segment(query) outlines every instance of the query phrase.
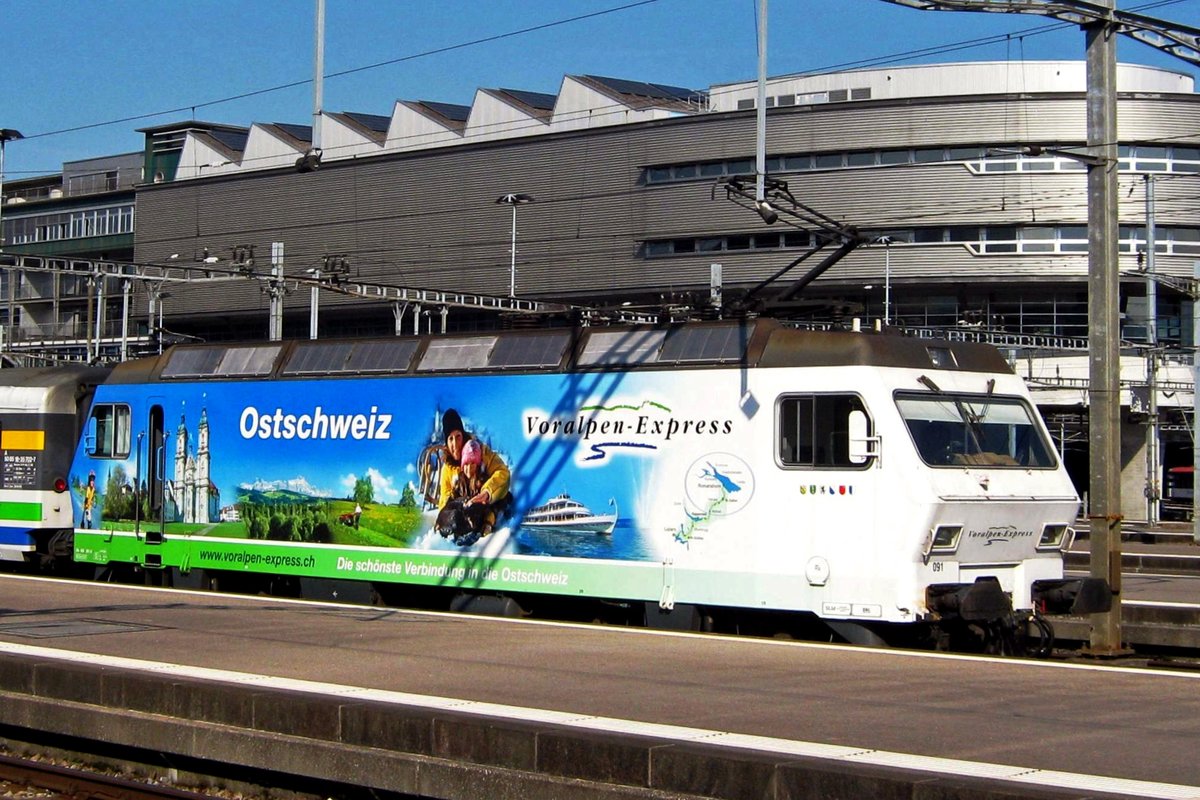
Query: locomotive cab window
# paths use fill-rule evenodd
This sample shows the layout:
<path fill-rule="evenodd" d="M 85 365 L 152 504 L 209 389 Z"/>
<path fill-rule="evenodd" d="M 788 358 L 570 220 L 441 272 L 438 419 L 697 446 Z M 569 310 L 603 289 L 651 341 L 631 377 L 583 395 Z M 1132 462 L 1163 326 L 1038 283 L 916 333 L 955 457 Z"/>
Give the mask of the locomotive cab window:
<path fill-rule="evenodd" d="M 87 450 L 90 455 L 103 458 L 124 458 L 129 456 L 130 450 L 131 415 L 129 406 L 121 404 L 100 404 L 94 407 L 88 423 L 87 440 Z"/>
<path fill-rule="evenodd" d="M 779 461 L 783 466 L 809 468 L 862 468 L 866 459 L 853 457 L 851 450 L 851 412 L 858 412 L 867 418 L 867 436 L 872 434 L 870 419 L 860 396 L 850 394 L 810 394 L 785 396 L 779 401 L 777 409 L 777 452 Z"/>
<path fill-rule="evenodd" d="M 1010 467 L 1048 469 L 1056 467 L 1054 451 L 1036 422 L 1029 406 L 1019 398 L 993 395 L 906 392 L 896 394 L 897 406 L 921 458 L 932 467 Z"/>

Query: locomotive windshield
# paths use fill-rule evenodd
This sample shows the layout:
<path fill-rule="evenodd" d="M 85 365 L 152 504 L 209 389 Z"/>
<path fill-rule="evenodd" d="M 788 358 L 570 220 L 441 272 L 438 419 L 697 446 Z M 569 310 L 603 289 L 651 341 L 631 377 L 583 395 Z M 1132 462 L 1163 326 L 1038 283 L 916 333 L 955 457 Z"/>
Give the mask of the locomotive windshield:
<path fill-rule="evenodd" d="M 941 392 L 936 394 L 922 393 L 901 393 L 896 396 L 897 405 L 922 459 L 931 466 L 962 466 L 1052 468 L 1056 463 L 1053 451 L 1031 414 L 1029 406 L 1018 398 L 992 395 L 959 394 Z"/>

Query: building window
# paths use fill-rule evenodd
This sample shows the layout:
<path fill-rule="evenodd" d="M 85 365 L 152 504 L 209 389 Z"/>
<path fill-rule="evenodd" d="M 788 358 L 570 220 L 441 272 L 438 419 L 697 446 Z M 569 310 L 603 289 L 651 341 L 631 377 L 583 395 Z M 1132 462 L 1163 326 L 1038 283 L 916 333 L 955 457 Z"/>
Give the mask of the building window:
<path fill-rule="evenodd" d="M 953 244 L 964 246 L 977 256 L 1054 253 L 1065 254 L 1087 253 L 1088 247 L 1088 232 L 1085 225 L 1050 226 L 1003 226 L 941 226 L 890 230 L 886 233 L 897 241 L 919 245 Z M 646 259 L 724 251 L 741 252 L 814 247 L 815 243 L 808 231 L 786 231 L 645 241 L 640 250 Z M 1200 256 L 1200 228 L 1168 226 L 1156 228 L 1155 253 L 1178 256 Z M 1128 254 L 1142 253 L 1146 250 L 1145 228 L 1141 226 L 1121 226 L 1118 245 L 1120 252 Z"/>
<path fill-rule="evenodd" d="M 997 226 L 984 228 L 984 240 L 982 244 L 982 252 L 989 253 L 1017 253 L 1018 237 L 1017 228 L 1009 226 Z"/>
<path fill-rule="evenodd" d="M 769 156 L 767 167 L 769 173 L 806 171 L 814 169 L 835 169 L 843 167 L 887 166 L 960 162 L 976 174 L 1003 174 L 1015 172 L 1076 172 L 1086 170 L 1086 165 L 1071 157 L 1059 155 L 1030 156 L 1015 154 L 987 155 L 1007 148 L 998 145 L 943 148 L 939 147 L 824 153 L 814 156 L 810 154 L 786 154 Z M 1123 146 L 1119 164 L 1119 170 L 1155 173 L 1200 173 L 1200 148 L 1149 146 Z M 753 173 L 753 162 L 748 159 L 735 159 L 730 161 L 651 166 L 644 169 L 642 178 L 645 184 L 654 184 Z"/>
<path fill-rule="evenodd" d="M 948 160 L 953 161 L 975 160 L 984 157 L 986 152 L 983 148 L 975 147 L 957 148 L 950 148 L 946 151 Z"/>
<path fill-rule="evenodd" d="M 1178 228 L 1170 230 L 1171 235 L 1171 251 L 1177 255 L 1200 255 L 1200 228 Z"/>
<path fill-rule="evenodd" d="M 785 156 L 782 162 L 784 171 L 804 171 L 812 168 L 812 157 L 808 154 L 801 155 Z"/>
<path fill-rule="evenodd" d="M 134 206 L 129 204 L 116 207 L 24 216 L 4 220 L 7 242 L 14 244 L 24 244 L 132 233 L 134 229 Z"/>
<path fill-rule="evenodd" d="M 1152 172 L 1166 172 L 1170 170 L 1169 149 L 1163 146 L 1123 146 L 1118 149 L 1122 167 L 1133 171 Z"/>
<path fill-rule="evenodd" d="M 1200 172 L 1200 148 L 1188 147 L 1173 147 L 1172 172 L 1187 172 L 1189 173 Z"/>
<path fill-rule="evenodd" d="M 1055 237 L 1056 233 L 1053 227 L 1031 227 L 1022 228 L 1020 235 L 1021 240 L 1020 244 L 1022 252 L 1053 252 L 1055 247 Z"/>

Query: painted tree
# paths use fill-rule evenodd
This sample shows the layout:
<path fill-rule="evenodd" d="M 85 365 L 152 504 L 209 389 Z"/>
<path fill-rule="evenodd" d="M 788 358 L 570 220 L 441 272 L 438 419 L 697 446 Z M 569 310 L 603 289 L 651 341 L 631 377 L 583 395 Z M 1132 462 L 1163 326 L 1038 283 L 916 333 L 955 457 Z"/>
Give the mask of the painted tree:
<path fill-rule="evenodd" d="M 374 502 L 374 493 L 372 480 L 369 474 L 363 475 L 363 477 L 356 479 L 352 499 L 357 503 L 363 505 L 367 505 Z"/>

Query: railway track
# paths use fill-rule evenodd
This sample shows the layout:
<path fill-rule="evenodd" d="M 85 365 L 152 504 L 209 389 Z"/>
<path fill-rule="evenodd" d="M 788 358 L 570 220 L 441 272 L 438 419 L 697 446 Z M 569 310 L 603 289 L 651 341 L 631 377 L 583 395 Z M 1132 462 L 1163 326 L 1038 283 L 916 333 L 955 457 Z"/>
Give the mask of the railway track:
<path fill-rule="evenodd" d="M 1121 547 L 1123 590 L 1121 622 L 1123 639 L 1129 646 L 1145 652 L 1167 652 L 1186 657 L 1200 655 L 1200 548 L 1193 540 L 1190 526 L 1173 525 L 1154 531 L 1128 529 L 1123 532 Z M 1088 539 L 1077 540 L 1065 557 L 1064 566 L 1069 575 L 1085 575 L 1090 567 L 1090 547 Z M 1054 620 L 1056 634 L 1060 640 L 1088 641 L 1090 627 L 1087 618 L 1062 618 Z"/>
<path fill-rule="evenodd" d="M 1140 655 L 1152 657 L 1161 656 L 1200 660 L 1200 547 L 1195 547 L 1196 553 L 1189 553 L 1181 558 L 1127 551 L 1123 557 L 1126 592 L 1122 602 L 1122 641 Z M 1090 637 L 1090 620 L 1085 617 L 1056 616 L 1050 619 L 1054 630 L 1055 651 L 1068 653 L 1086 648 Z M 361 605 L 380 602 L 365 584 L 342 586 L 345 582 L 338 582 L 339 590 L 312 599 Z M 1172 580 L 1183 586 L 1166 601 L 1134 599 L 1137 584 L 1157 584 Z M 1081 576 L 1088 574 L 1088 554 L 1077 547 L 1066 556 L 1067 575 Z M 578 616 L 555 617 L 542 606 L 538 617 L 566 621 L 581 621 Z M 743 635 L 778 635 L 773 629 L 756 630 L 751 627 L 737 631 Z M 210 589 L 206 586 L 175 586 L 176 589 Z M 472 606 L 472 613 L 490 613 Z M 218 590 L 241 593 L 236 587 Z"/>
<path fill-rule="evenodd" d="M 1136 530 L 1127 531 L 1123 537 L 1122 568 L 1125 592 L 1122 602 L 1122 632 L 1124 643 L 1142 656 L 1167 658 L 1186 662 L 1200 661 L 1200 546 L 1193 544 L 1189 528 L 1154 534 Z M 1057 617 L 1052 618 L 1057 649 L 1069 653 L 1086 647 L 1090 636 L 1090 620 L 1085 617 Z M 378 602 L 368 584 L 360 583 L 343 586 L 346 582 L 336 582 L 339 588 L 318 599 L 355 604 Z M 1083 538 L 1065 555 L 1064 567 L 1069 575 L 1087 575 L 1089 567 L 1089 543 Z M 1174 580 L 1176 588 L 1161 599 L 1138 599 L 1140 585 L 1161 584 Z M 210 588 L 206 586 L 178 586 L 174 588 Z M 221 588 L 238 594 L 238 588 Z"/>
<path fill-rule="evenodd" d="M 0 755 L 0 796 L 20 798 L 70 798 L 74 800 L 213 800 L 215 794 L 187 791 L 170 786 L 97 772 L 81 766 L 71 766 L 9 755 Z"/>

